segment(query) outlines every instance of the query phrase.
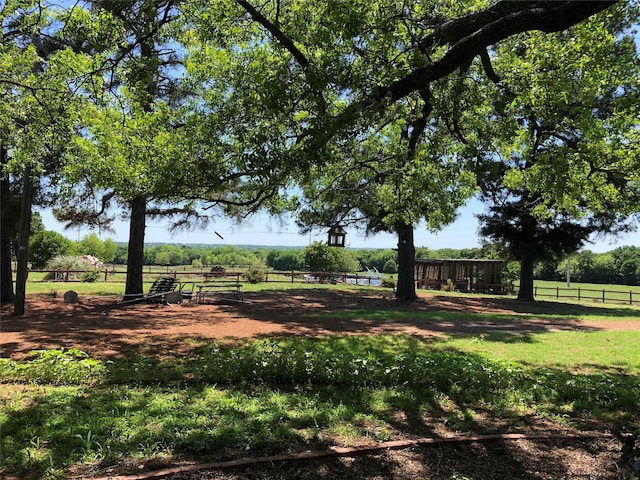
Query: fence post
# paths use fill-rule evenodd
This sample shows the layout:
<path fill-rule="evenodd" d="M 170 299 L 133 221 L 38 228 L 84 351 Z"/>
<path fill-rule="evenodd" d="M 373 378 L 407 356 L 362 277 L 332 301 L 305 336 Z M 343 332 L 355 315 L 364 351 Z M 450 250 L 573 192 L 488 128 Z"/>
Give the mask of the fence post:
<path fill-rule="evenodd" d="M 634 291 L 630 290 L 629 295 L 630 305 L 633 305 L 633 292 Z"/>
<path fill-rule="evenodd" d="M 291 282 L 293 285 L 294 281 L 294 271 L 292 268 L 291 275 Z"/>
<path fill-rule="evenodd" d="M 537 297 L 537 291 L 538 287 L 536 286 L 534 286 L 534 297 Z"/>
<path fill-rule="evenodd" d="M 605 294 L 606 290 L 604 289 L 603 288 L 602 297 L 602 302 L 605 303 Z"/>
<path fill-rule="evenodd" d="M 559 299 L 559 288 L 557 285 L 556 290 L 556 298 Z"/>
<path fill-rule="evenodd" d="M 581 290 L 579 286 L 577 290 L 578 296 L 578 301 L 582 300 L 581 299 Z"/>

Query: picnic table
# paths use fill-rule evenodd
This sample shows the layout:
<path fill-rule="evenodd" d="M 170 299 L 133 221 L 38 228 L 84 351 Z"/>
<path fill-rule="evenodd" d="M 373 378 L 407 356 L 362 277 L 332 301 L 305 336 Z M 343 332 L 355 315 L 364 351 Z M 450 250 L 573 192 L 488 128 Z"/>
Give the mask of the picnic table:
<path fill-rule="evenodd" d="M 195 285 L 195 294 L 196 302 L 202 304 L 214 299 L 217 301 L 223 300 L 243 303 L 244 300 L 243 295 L 241 290 L 242 284 L 233 282 L 208 282 Z"/>

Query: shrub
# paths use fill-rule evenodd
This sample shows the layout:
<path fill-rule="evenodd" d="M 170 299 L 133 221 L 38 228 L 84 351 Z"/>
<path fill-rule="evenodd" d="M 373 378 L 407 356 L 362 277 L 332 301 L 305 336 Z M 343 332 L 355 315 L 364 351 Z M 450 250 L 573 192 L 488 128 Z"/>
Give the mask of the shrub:
<path fill-rule="evenodd" d="M 98 270 L 93 270 L 82 275 L 82 281 L 88 283 L 94 283 L 98 281 L 99 281 L 100 276 L 101 272 Z"/>
<path fill-rule="evenodd" d="M 70 270 L 76 270 L 87 271 L 93 268 L 89 264 L 80 260 L 76 257 L 67 255 L 60 255 L 50 259 L 46 265 L 46 270 L 55 270 L 55 272 L 50 272 L 45 276 L 45 280 L 64 281 L 68 281 L 70 276 L 76 277 L 76 274 L 66 275 L 62 272 L 66 272 Z"/>
<path fill-rule="evenodd" d="M 381 282 L 381 286 L 385 288 L 391 288 L 395 289 L 396 285 L 396 283 L 393 277 L 389 277 L 387 278 L 383 278 Z"/>
<path fill-rule="evenodd" d="M 243 278 L 250 283 L 255 284 L 262 282 L 264 279 L 265 272 L 263 268 L 259 266 L 252 266 L 243 274 Z"/>
<path fill-rule="evenodd" d="M 446 284 L 443 284 L 441 288 L 443 291 L 447 291 L 451 292 L 455 291 L 455 285 L 454 285 L 452 280 L 448 278 Z"/>
<path fill-rule="evenodd" d="M 397 265 L 395 261 L 391 259 L 390 259 L 385 262 L 385 263 L 383 267 L 383 273 L 392 274 L 397 273 Z"/>

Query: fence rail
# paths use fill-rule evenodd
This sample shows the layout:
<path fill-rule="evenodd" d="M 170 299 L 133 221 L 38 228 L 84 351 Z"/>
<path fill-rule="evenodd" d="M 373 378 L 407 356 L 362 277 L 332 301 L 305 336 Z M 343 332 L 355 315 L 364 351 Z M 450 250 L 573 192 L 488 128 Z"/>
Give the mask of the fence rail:
<path fill-rule="evenodd" d="M 626 290 L 613 290 L 576 287 L 577 288 L 549 287 L 534 285 L 534 296 L 561 299 L 571 299 L 579 301 L 586 301 L 635 305 L 640 305 L 640 291 Z M 289 270 L 291 271 L 265 271 L 262 281 L 272 283 L 318 283 L 322 284 L 337 283 L 372 286 L 380 286 L 382 279 L 376 276 L 339 273 L 316 272 Z M 183 281 L 206 280 L 217 279 L 223 281 L 231 281 L 239 283 L 244 275 L 241 271 L 227 272 L 198 271 L 176 268 L 161 268 L 145 267 L 142 275 L 150 281 L 149 277 L 170 276 Z M 81 270 L 42 270 L 30 269 L 29 273 L 56 273 L 54 281 L 69 282 L 82 282 L 81 276 L 88 272 Z M 126 275 L 126 270 L 118 270 L 113 267 L 98 269 L 104 282 L 123 282 L 122 278 L 117 280 L 115 275 Z"/>
<path fill-rule="evenodd" d="M 599 289 L 576 287 L 578 288 L 563 288 L 558 286 L 553 287 L 534 286 L 534 297 L 549 297 L 559 299 L 574 299 L 580 301 L 584 300 L 589 301 L 607 303 L 620 303 L 632 305 L 640 305 L 640 292 L 615 290 Z"/>
<path fill-rule="evenodd" d="M 369 275 L 322 272 L 298 271 L 293 270 L 289 271 L 266 271 L 261 281 L 275 283 L 318 283 L 322 284 L 341 283 L 360 285 L 377 286 L 381 285 L 381 278 Z M 153 277 L 154 279 L 160 276 L 177 278 L 188 281 L 199 280 L 210 280 L 214 279 L 240 282 L 244 273 L 239 271 L 228 272 L 183 270 L 166 268 L 162 269 L 149 269 L 143 270 L 143 278 Z M 28 273 L 35 273 L 54 274 L 54 278 L 41 281 L 82 282 L 82 276 L 88 272 L 84 270 L 58 270 L 30 269 Z M 111 267 L 97 270 L 100 274 L 102 281 L 107 282 L 121 282 L 123 279 L 116 279 L 116 275 L 126 275 L 126 270 L 118 270 Z"/>

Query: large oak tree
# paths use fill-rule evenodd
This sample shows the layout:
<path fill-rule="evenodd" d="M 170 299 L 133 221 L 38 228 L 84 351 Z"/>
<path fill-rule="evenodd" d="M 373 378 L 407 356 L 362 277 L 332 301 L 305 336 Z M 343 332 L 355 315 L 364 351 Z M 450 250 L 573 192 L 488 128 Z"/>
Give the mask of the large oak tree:
<path fill-rule="evenodd" d="M 50 206 L 55 199 L 55 192 L 49 188 L 52 178 L 61 167 L 61 153 L 72 134 L 80 98 L 77 94 L 84 78 L 76 73 L 92 62 L 88 55 L 56 34 L 64 26 L 67 15 L 59 10 L 49 8 L 35 1 L 7 2 L 0 11 L 2 41 L 0 45 L 0 137 L 2 197 L 2 222 L 0 258 L 3 273 L 1 289 L 3 302 L 13 298 L 11 275 L 11 245 L 19 233 L 20 246 L 17 253 L 18 261 L 15 313 L 23 313 L 27 262 L 30 218 L 33 204 L 45 207 Z"/>
<path fill-rule="evenodd" d="M 464 3 L 372 1 L 330 2 L 311 0 L 262 2 L 259 7 L 246 0 L 213 0 L 209 2 L 127 1 L 92 2 L 111 14 L 97 17 L 123 29 L 118 41 L 105 49 L 96 69 L 94 94 L 105 86 L 114 86 L 113 95 L 97 96 L 94 119 L 102 119 L 97 127 L 87 114 L 84 119 L 94 130 L 83 129 L 73 147 L 102 145 L 102 153 L 86 158 L 103 158 L 103 162 L 92 164 L 92 173 L 104 172 L 88 180 L 80 162 L 70 165 L 67 180 L 76 175 L 86 181 L 86 192 L 109 191 L 104 200 L 119 199 L 131 208 L 131 257 L 140 258 L 149 199 L 189 208 L 206 194 L 207 206 L 229 205 L 228 213 L 240 213 L 263 205 L 275 212 L 285 207 L 286 188 L 316 168 L 321 172 L 359 150 L 352 148 L 360 141 L 383 141 L 379 133 L 388 129 L 397 148 L 392 161 L 403 160 L 398 172 L 429 172 L 416 167 L 415 160 L 429 158 L 432 169 L 441 161 L 438 150 L 422 151 L 433 138 L 429 129 L 439 122 L 457 123 L 433 92 L 450 92 L 470 68 L 488 70 L 489 48 L 514 35 L 531 30 L 547 32 L 561 31 L 612 6 L 616 1 L 508 2 L 477 1 Z M 170 53 L 188 52 L 193 60 L 183 67 L 206 88 L 191 104 L 193 115 L 178 113 L 162 95 L 160 84 L 171 85 L 174 78 L 166 69 L 176 56 Z M 412 231 L 415 219 L 400 212 L 392 212 L 400 222 L 386 220 L 385 225 L 403 233 L 399 246 L 400 266 L 398 298 L 414 298 Z M 141 272 L 136 266 L 127 282 L 127 294 L 142 294 Z M 185 166 L 196 165 L 206 181 L 186 181 Z M 179 39 L 173 26 L 178 11 L 187 13 Z M 109 164 L 114 166 L 115 175 L 109 180 Z M 190 196 L 177 187 L 189 186 Z M 193 135 L 180 135 L 191 126 Z M 201 139 L 198 147 L 189 138 Z M 117 126 L 115 136 L 107 130 Z M 114 122 L 119 107 L 120 121 Z"/>
<path fill-rule="evenodd" d="M 612 6 L 616 2 L 488 2 L 425 2 L 363 1 L 357 2 L 280 1 L 262 2 L 259 6 L 245 0 L 214 2 L 216 22 L 231 28 L 210 30 L 212 38 L 224 31 L 228 45 L 236 46 L 234 31 L 243 37 L 243 44 L 257 46 L 255 57 L 248 48 L 244 60 L 263 66 L 262 71 L 272 76 L 267 82 L 262 74 L 257 79 L 243 78 L 244 87 L 256 100 L 273 99 L 277 88 L 284 92 L 286 108 L 291 110 L 295 123 L 282 126 L 290 139 L 290 151 L 295 152 L 297 168 L 325 168 L 330 162 L 343 162 L 342 147 L 378 135 L 387 125 L 399 129 L 403 122 L 408 127 L 403 158 L 411 158 L 413 147 L 419 145 L 430 125 L 440 120 L 447 121 L 455 128 L 458 118 L 442 118 L 447 113 L 437 105 L 443 100 L 433 96 L 434 85 L 463 76 L 473 66 L 491 72 L 489 48 L 512 36 L 532 30 L 547 32 L 562 31 Z M 414 299 L 412 235 L 405 235 L 414 225 L 415 219 L 404 216 L 404 221 L 391 226 L 400 236 L 398 251 L 400 260 L 398 298 Z M 408 117 L 406 104 L 420 105 Z M 262 108 L 278 108 L 277 104 L 267 102 Z M 279 68 L 273 68 L 275 58 Z"/>

